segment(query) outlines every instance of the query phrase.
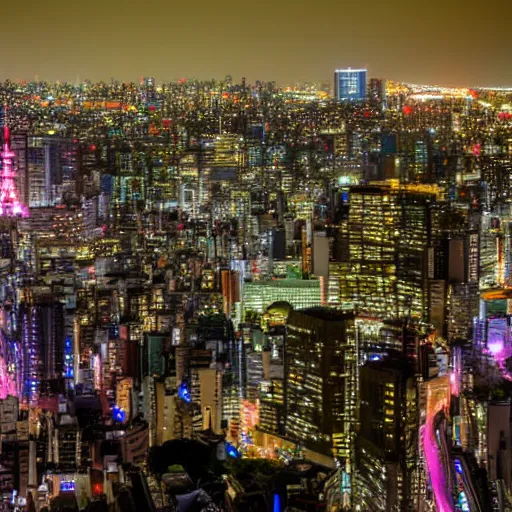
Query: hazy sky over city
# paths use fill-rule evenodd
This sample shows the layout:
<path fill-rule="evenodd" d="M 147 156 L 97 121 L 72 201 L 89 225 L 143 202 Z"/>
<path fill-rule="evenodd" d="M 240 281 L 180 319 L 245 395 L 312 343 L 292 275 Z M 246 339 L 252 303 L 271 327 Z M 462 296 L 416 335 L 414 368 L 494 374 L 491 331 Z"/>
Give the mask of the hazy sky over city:
<path fill-rule="evenodd" d="M 244 75 L 249 80 L 274 80 L 281 84 L 302 81 L 330 80 L 335 67 L 369 67 L 369 75 L 413 82 L 449 85 L 512 85 L 512 40 L 510 29 L 512 2 L 505 0 L 490 0 L 483 2 L 398 0 L 380 1 L 330 0 L 317 2 L 304 0 L 215 1 L 93 0 L 28 0 L 24 2 L 2 0 L 2 23 L 3 51 L 0 60 L 0 78 L 63 80 L 89 79 L 94 80 L 136 80 L 141 76 L 154 76 L 158 80 L 184 77 L 221 78 L 229 74 L 237 81 Z"/>

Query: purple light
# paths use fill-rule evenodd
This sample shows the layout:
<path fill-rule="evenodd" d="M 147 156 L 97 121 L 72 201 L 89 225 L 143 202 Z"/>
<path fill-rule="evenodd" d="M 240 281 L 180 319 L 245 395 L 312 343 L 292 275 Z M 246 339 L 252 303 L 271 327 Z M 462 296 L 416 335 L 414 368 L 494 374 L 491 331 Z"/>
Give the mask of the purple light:
<path fill-rule="evenodd" d="M 502 352 L 504 348 L 504 344 L 502 340 L 496 340 L 488 343 L 488 348 L 492 355 L 496 356 L 497 355 Z"/>
<path fill-rule="evenodd" d="M 9 395 L 14 396 L 18 396 L 16 385 L 16 371 L 19 371 L 19 365 L 13 364 L 12 357 L 13 353 L 2 332 L 0 334 L 0 399 L 6 399 Z M 16 344 L 13 345 L 16 349 Z"/>
<path fill-rule="evenodd" d="M 507 320 L 504 318 L 491 318 L 488 322 L 488 326 L 487 347 L 491 354 L 495 356 L 501 353 L 505 348 L 505 342 L 508 338 L 508 329 Z"/>

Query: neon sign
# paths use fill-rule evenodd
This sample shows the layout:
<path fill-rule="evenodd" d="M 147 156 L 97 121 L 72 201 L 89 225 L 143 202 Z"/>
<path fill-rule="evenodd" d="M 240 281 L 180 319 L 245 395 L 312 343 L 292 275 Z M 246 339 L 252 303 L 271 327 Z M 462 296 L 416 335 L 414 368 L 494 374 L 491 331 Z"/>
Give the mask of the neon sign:
<path fill-rule="evenodd" d="M 124 423 L 126 416 L 125 410 L 114 405 L 113 410 L 113 418 L 114 420 L 119 422 Z"/>
<path fill-rule="evenodd" d="M 191 398 L 187 383 L 186 382 L 182 382 L 178 390 L 178 397 L 187 403 L 191 403 L 192 402 L 192 398 Z"/>
<path fill-rule="evenodd" d="M 60 486 L 60 491 L 63 492 L 74 492 L 75 490 L 75 482 L 73 481 L 61 481 Z"/>

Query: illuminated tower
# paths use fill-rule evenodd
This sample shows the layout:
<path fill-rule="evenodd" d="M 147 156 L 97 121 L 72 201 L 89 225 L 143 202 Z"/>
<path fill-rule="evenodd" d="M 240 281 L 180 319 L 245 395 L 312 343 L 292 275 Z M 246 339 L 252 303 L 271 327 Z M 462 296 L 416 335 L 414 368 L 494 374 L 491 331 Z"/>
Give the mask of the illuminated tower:
<path fill-rule="evenodd" d="M 28 216 L 28 211 L 25 205 L 19 202 L 19 198 L 16 181 L 17 176 L 14 164 L 15 153 L 10 149 L 10 132 L 9 128 L 6 124 L 3 129 L 3 148 L 1 153 L 2 163 L 2 170 L 0 174 L 0 216 L 7 217 Z"/>
<path fill-rule="evenodd" d="M 334 76 L 334 88 L 336 101 L 362 101 L 366 100 L 367 94 L 367 69 L 351 69 L 349 68 L 336 70 Z"/>

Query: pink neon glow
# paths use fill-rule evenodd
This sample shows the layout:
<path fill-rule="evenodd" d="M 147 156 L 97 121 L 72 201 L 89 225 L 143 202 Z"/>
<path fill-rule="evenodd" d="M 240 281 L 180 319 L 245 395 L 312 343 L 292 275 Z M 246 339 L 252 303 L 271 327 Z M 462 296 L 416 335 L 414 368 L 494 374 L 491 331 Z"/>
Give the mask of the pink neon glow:
<path fill-rule="evenodd" d="M 489 341 L 487 346 L 489 350 L 493 356 L 496 356 L 502 352 L 503 352 L 504 348 L 504 343 L 501 339 L 497 341 L 490 342 Z"/>
<path fill-rule="evenodd" d="M 510 347 L 501 347 L 501 350 L 496 344 L 488 344 L 487 348 L 483 349 L 483 353 L 486 354 L 491 355 L 498 366 L 502 373 L 503 378 L 509 381 L 512 381 L 512 375 L 507 369 L 507 361 L 512 355 L 512 351 Z M 495 351 L 492 351 L 494 347 Z"/>
<path fill-rule="evenodd" d="M 460 385 L 459 380 L 460 377 L 457 372 L 453 371 L 450 375 L 450 390 L 452 395 L 455 396 L 459 396 L 460 389 Z"/>
<path fill-rule="evenodd" d="M 254 429 L 259 421 L 259 408 L 257 404 L 254 404 L 246 400 L 242 400 L 241 405 L 241 421 L 243 428 L 248 429 Z"/>
<path fill-rule="evenodd" d="M 9 365 L 7 352 L 8 352 L 6 340 L 1 331 L 0 333 L 0 400 L 6 399 L 9 395 L 13 396 L 17 396 L 16 381 L 16 365 Z"/>
<path fill-rule="evenodd" d="M 10 395 L 15 396 L 17 395 L 16 388 L 16 384 L 12 374 L 8 370 L 6 362 L 4 358 L 0 356 L 0 399 L 2 400 L 6 399 Z"/>
<path fill-rule="evenodd" d="M 507 324 L 506 319 L 498 318 L 489 319 L 488 335 L 487 340 L 487 346 L 483 353 L 490 353 L 498 365 L 505 379 L 512 381 L 512 375 L 507 371 L 506 364 L 508 358 L 512 356 L 512 347 L 510 343 L 510 335 Z"/>
<path fill-rule="evenodd" d="M 429 409 L 428 408 L 426 422 L 423 432 L 423 447 L 428 470 L 434 494 L 438 512 L 452 512 L 454 509 L 453 502 L 445 475 L 444 466 L 440 456 L 435 434 L 434 424 L 435 416 L 447 407 L 446 399 L 441 399 Z"/>
<path fill-rule="evenodd" d="M 19 216 L 24 217 L 28 217 L 28 209 L 19 200 L 16 182 L 16 173 L 13 162 L 16 154 L 10 149 L 10 131 L 8 126 L 4 126 L 3 133 L 3 149 L 0 155 L 2 159 L 2 170 L 0 174 L 0 216 L 9 217 L 15 217 Z"/>

